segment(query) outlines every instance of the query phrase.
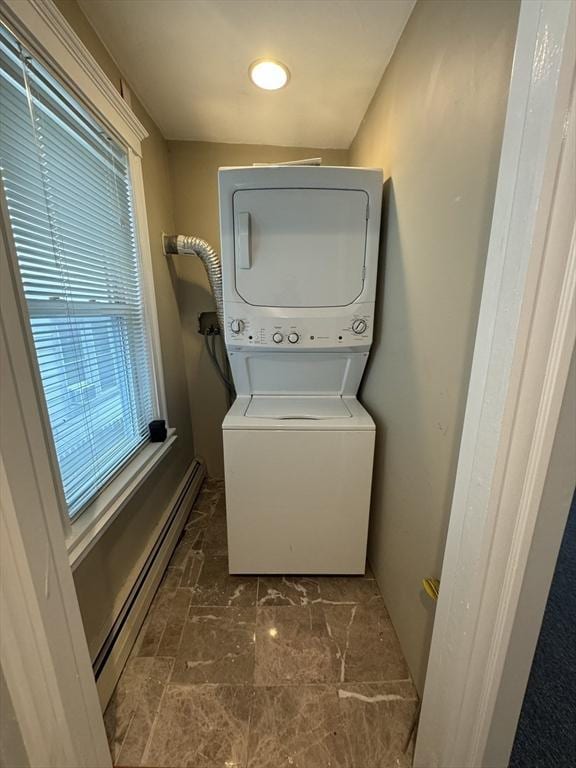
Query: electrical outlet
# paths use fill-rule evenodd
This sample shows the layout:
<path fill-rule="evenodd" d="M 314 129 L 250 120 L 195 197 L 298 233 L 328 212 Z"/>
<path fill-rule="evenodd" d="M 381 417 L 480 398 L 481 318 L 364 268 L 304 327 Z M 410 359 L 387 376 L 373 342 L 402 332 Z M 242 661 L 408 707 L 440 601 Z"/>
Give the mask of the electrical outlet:
<path fill-rule="evenodd" d="M 199 323 L 198 328 L 198 332 L 202 335 L 220 335 L 220 330 L 217 317 L 217 314 L 214 310 L 209 312 L 203 312 L 198 315 L 198 319 Z"/>

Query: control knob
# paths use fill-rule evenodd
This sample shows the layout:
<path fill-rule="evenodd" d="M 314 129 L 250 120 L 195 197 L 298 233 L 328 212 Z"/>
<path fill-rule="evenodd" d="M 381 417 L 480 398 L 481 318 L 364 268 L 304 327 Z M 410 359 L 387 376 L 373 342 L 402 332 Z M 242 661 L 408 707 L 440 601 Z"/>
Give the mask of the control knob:
<path fill-rule="evenodd" d="M 363 319 L 355 319 L 352 324 L 352 331 L 356 334 L 362 334 L 366 331 L 367 327 L 367 322 Z"/>
<path fill-rule="evenodd" d="M 288 341 L 293 344 L 294 344 L 298 342 L 300 337 L 298 333 L 293 332 L 288 335 Z"/>
<path fill-rule="evenodd" d="M 282 343 L 284 336 L 280 333 L 277 332 L 273 334 L 272 338 L 275 343 Z"/>
<path fill-rule="evenodd" d="M 239 319 L 233 319 L 230 324 L 231 331 L 235 334 L 238 334 L 242 332 L 244 328 L 244 321 L 243 321 Z"/>

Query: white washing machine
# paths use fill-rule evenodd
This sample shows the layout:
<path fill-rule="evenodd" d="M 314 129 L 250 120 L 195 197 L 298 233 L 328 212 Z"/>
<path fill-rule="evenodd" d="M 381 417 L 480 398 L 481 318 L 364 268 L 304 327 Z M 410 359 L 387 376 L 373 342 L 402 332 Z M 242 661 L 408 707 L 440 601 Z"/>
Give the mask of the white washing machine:
<path fill-rule="evenodd" d="M 374 422 L 356 398 L 372 340 L 381 205 L 382 171 L 350 168 L 279 166 L 220 169 L 219 176 L 225 340 L 238 397 L 223 421 L 223 429 L 230 573 L 322 574 L 364 574 L 375 432 Z"/>

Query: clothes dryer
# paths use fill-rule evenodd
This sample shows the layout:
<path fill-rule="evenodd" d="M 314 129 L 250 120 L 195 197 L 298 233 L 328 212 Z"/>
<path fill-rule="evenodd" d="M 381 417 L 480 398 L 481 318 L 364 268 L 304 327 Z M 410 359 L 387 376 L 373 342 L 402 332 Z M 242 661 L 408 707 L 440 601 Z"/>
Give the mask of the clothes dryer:
<path fill-rule="evenodd" d="M 231 573 L 324 574 L 363 574 L 365 565 L 375 431 L 374 422 L 356 398 L 372 341 L 381 205 L 382 171 L 351 168 L 277 166 L 221 169 L 219 175 L 225 341 L 238 397 L 223 422 L 229 564 Z"/>

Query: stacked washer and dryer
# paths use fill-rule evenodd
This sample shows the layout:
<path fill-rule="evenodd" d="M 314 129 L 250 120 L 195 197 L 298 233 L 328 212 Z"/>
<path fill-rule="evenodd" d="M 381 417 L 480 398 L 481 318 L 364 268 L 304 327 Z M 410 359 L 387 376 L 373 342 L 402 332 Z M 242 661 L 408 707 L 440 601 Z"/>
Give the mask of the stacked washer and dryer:
<path fill-rule="evenodd" d="M 363 574 L 365 567 L 375 430 L 374 422 L 356 397 L 372 342 L 383 177 L 381 171 L 339 167 L 277 166 L 220 169 L 219 182 L 225 341 L 237 397 L 223 421 L 223 433 L 230 574 Z"/>

